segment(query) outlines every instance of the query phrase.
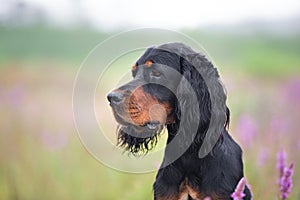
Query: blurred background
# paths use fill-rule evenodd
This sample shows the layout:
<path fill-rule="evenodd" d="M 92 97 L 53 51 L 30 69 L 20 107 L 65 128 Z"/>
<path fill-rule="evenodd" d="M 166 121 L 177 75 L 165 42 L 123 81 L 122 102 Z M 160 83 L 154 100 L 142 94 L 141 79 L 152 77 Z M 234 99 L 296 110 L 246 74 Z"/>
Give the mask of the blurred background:
<path fill-rule="evenodd" d="M 140 174 L 123 173 L 109 168 L 96 161 L 82 146 L 75 130 L 72 113 L 72 91 L 76 73 L 87 54 L 98 44 L 117 32 L 136 28 L 153 27 L 172 29 L 186 34 L 202 44 L 218 67 L 228 92 L 228 104 L 232 112 L 230 133 L 241 145 L 244 152 L 245 174 L 252 187 L 255 199 L 278 199 L 278 174 L 276 168 L 276 155 L 281 147 L 287 152 L 288 162 L 295 162 L 294 185 L 289 199 L 300 199 L 300 122 L 300 0 L 269 0 L 263 1 L 253 0 L 239 1 L 235 0 L 223 1 L 193 1 L 187 0 L 183 2 L 153 0 L 149 1 L 85 0 L 0 0 L 0 199 L 101 199 L 105 200 L 124 199 L 133 200 L 152 199 L 152 185 L 156 173 Z M 103 116 L 111 125 L 116 126 L 112 116 Z M 104 103 L 103 107 L 109 106 Z M 112 135 L 116 132 L 111 130 Z"/>

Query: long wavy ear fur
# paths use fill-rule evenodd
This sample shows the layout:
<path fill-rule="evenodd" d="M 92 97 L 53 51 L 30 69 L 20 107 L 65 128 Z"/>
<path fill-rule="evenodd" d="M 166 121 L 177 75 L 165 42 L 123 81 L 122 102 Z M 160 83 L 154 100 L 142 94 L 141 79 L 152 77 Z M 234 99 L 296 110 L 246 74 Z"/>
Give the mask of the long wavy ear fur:
<path fill-rule="evenodd" d="M 175 110 L 177 123 L 184 128 L 175 127 L 174 125 L 168 127 L 169 131 L 179 130 L 178 133 L 183 135 L 183 139 L 181 139 L 182 146 L 186 147 L 186 145 L 191 144 L 191 148 L 199 151 L 199 157 L 203 157 L 210 153 L 215 145 L 222 142 L 222 133 L 229 124 L 229 110 L 226 105 L 226 93 L 217 70 L 209 60 L 203 55 L 194 51 L 189 47 L 180 43 L 174 43 L 159 47 L 181 55 L 180 66 L 180 72 L 183 76 L 178 88 L 176 96 L 178 100 L 177 107 Z M 191 87 L 193 91 L 197 98 L 191 98 Z M 197 132 L 196 134 L 192 132 L 196 127 Z M 179 123 L 183 121 L 185 123 Z"/>
<path fill-rule="evenodd" d="M 211 105 L 209 92 L 204 80 L 201 75 L 186 59 L 182 58 L 180 63 L 181 67 L 181 73 L 183 77 L 178 87 L 176 96 L 178 101 L 177 106 L 175 110 L 176 114 L 176 118 L 179 124 L 184 127 L 180 129 L 183 131 L 179 134 L 182 134 L 184 139 L 182 140 L 183 146 L 189 145 L 193 143 L 197 146 L 201 145 L 207 129 L 209 125 L 211 114 Z M 196 131 L 204 134 L 196 134 L 191 131 Z"/>

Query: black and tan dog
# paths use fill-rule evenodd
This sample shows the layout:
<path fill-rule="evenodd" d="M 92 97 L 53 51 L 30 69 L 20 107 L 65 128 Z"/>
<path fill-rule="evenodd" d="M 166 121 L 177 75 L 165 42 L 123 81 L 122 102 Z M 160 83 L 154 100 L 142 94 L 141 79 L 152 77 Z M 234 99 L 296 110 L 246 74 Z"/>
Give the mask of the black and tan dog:
<path fill-rule="evenodd" d="M 175 200 L 202 199 L 208 196 L 212 199 L 231 199 L 230 196 L 238 182 L 243 176 L 242 152 L 240 147 L 231 137 L 227 131 L 229 124 L 230 113 L 226 105 L 226 95 L 217 70 L 205 56 L 194 51 L 189 47 L 180 43 L 169 43 L 147 49 L 132 68 L 133 80 L 113 91 L 107 96 L 119 126 L 117 134 L 119 145 L 135 155 L 146 153 L 154 147 L 161 131 L 166 125 L 168 132 L 168 137 L 165 155 L 154 184 L 154 200 Z M 246 187 L 244 192 L 246 200 L 251 199 L 250 190 Z M 211 120 L 214 115 L 215 119 Z"/>

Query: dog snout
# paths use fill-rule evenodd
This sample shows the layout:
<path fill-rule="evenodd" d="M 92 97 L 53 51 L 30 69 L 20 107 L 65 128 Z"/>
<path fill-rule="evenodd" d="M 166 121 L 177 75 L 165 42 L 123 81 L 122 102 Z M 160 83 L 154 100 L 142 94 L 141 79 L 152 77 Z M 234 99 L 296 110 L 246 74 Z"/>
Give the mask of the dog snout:
<path fill-rule="evenodd" d="M 108 101 L 112 104 L 118 104 L 122 102 L 124 98 L 124 95 L 121 93 L 117 91 L 115 91 L 110 93 L 107 95 L 107 97 Z"/>

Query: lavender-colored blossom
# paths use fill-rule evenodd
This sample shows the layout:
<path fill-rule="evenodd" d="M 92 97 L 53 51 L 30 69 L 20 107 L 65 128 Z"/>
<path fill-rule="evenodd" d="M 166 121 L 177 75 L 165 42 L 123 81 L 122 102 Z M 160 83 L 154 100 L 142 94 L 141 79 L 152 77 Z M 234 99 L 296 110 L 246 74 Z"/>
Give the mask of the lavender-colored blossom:
<path fill-rule="evenodd" d="M 291 191 L 293 185 L 292 184 L 293 169 L 294 165 L 292 162 L 289 167 L 285 167 L 284 170 L 283 175 L 280 180 L 280 196 L 281 200 L 285 200 L 287 199 L 289 194 Z"/>
<path fill-rule="evenodd" d="M 240 136 L 241 142 L 243 143 L 244 147 L 249 147 L 252 143 L 254 139 L 257 134 L 258 130 L 258 126 L 255 120 L 251 117 L 247 115 L 242 115 L 239 120 L 237 126 L 237 131 Z"/>
<path fill-rule="evenodd" d="M 265 148 L 263 148 L 260 152 L 258 157 L 257 160 L 257 164 L 258 166 L 262 166 L 266 164 L 269 156 L 269 153 L 267 149 Z"/>
<path fill-rule="evenodd" d="M 285 151 L 281 148 L 282 149 L 278 152 L 277 157 L 277 167 L 276 165 L 278 172 L 279 170 L 279 182 L 284 173 L 284 169 L 286 166 L 286 155 Z"/>
<path fill-rule="evenodd" d="M 285 90 L 286 90 L 287 98 L 288 100 L 293 102 L 294 104 L 299 105 L 300 95 L 300 80 L 298 79 L 299 80 L 295 79 L 297 80 L 292 80 L 292 81 L 288 83 Z"/>
<path fill-rule="evenodd" d="M 211 200 L 211 197 L 206 197 L 202 200 Z"/>
<path fill-rule="evenodd" d="M 242 200 L 245 196 L 244 190 L 246 185 L 246 180 L 244 177 L 242 178 L 241 179 L 237 185 L 235 190 L 231 195 L 231 196 L 233 199 L 234 200 Z"/>

